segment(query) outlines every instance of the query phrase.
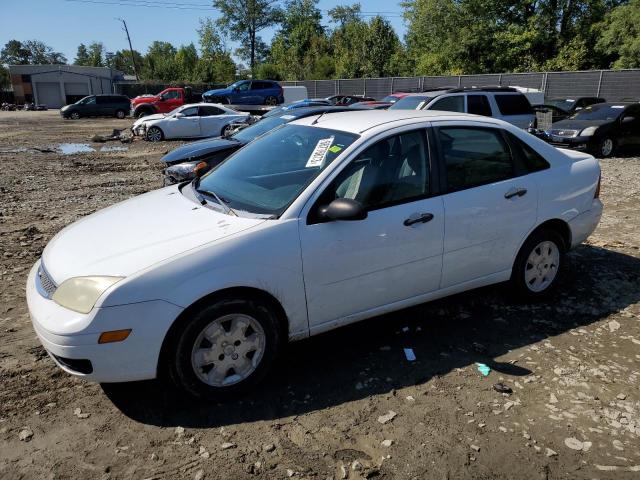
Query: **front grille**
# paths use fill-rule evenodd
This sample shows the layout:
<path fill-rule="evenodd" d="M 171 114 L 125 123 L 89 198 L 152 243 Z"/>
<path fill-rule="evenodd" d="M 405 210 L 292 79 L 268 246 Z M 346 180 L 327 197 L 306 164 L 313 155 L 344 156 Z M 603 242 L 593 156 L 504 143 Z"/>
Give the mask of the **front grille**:
<path fill-rule="evenodd" d="M 36 283 L 39 291 L 45 298 L 50 298 L 56 290 L 57 286 L 51 278 L 44 267 L 42 263 L 40 264 L 37 274 Z"/>
<path fill-rule="evenodd" d="M 573 138 L 577 136 L 579 132 L 577 131 L 579 130 L 571 130 L 555 129 L 550 131 L 550 134 L 554 136 L 569 138 Z"/>

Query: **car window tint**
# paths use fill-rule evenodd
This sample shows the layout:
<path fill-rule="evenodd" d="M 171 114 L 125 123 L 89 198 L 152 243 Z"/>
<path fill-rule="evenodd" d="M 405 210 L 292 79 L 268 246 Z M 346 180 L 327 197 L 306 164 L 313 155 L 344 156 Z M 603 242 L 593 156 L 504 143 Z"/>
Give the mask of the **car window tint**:
<path fill-rule="evenodd" d="M 161 96 L 165 99 L 176 99 L 180 97 L 179 91 L 175 90 L 173 90 L 171 91 L 167 92 Z"/>
<path fill-rule="evenodd" d="M 511 144 L 514 148 L 518 161 L 516 165 L 517 169 L 521 171 L 515 173 L 521 174 L 532 173 L 537 171 L 544 170 L 550 167 L 549 163 L 537 152 L 527 144 L 509 132 L 505 132 L 507 135 Z"/>
<path fill-rule="evenodd" d="M 369 211 L 427 196 L 429 192 L 429 162 L 427 142 L 424 131 L 418 130 L 388 138 L 378 142 L 360 154 L 339 175 L 328 189 L 328 196 L 322 199 L 327 203 L 337 198 L 349 198 L 358 201 Z"/>
<path fill-rule="evenodd" d="M 438 129 L 438 137 L 445 165 L 448 191 L 456 191 L 502 180 L 513 176 L 513 169 L 512 160 L 509 148 L 501 135 L 501 131 L 496 129 L 465 127 L 446 127 Z"/>
<path fill-rule="evenodd" d="M 90 97 L 83 103 L 86 105 L 96 104 L 96 97 Z"/>
<path fill-rule="evenodd" d="M 467 105 L 468 113 L 486 116 L 492 116 L 492 111 L 488 99 L 486 95 L 467 95 Z"/>
<path fill-rule="evenodd" d="M 464 112 L 464 97 L 461 95 L 457 95 L 455 96 L 451 96 L 440 99 L 430 106 L 429 107 L 430 110 L 450 111 L 457 112 Z"/>
<path fill-rule="evenodd" d="M 524 115 L 533 114 L 533 110 L 529 102 L 525 96 L 521 94 L 496 94 L 494 98 L 502 115 L 508 116 L 509 115 Z"/>
<path fill-rule="evenodd" d="M 109 98 L 105 96 L 97 96 L 96 99 L 96 103 L 99 104 L 105 104 L 109 103 Z"/>
<path fill-rule="evenodd" d="M 199 115 L 202 116 L 214 116 L 224 114 L 225 112 L 221 109 L 217 107 L 211 106 L 203 106 L 199 107 Z"/>

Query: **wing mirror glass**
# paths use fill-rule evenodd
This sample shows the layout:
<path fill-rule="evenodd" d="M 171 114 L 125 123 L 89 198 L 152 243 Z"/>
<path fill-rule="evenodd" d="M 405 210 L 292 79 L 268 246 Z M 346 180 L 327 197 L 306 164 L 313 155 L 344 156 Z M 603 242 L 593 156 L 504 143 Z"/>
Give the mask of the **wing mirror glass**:
<path fill-rule="evenodd" d="M 328 205 L 319 208 L 319 217 L 323 219 L 332 220 L 353 221 L 367 219 L 367 212 L 361 203 L 355 200 L 346 198 L 340 198 L 334 200 Z"/>

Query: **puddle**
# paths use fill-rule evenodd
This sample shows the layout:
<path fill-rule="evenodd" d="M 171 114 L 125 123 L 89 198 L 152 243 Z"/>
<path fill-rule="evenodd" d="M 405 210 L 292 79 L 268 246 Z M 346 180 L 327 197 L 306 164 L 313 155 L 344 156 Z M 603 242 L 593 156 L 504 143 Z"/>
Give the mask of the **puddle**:
<path fill-rule="evenodd" d="M 96 150 L 87 144 L 73 143 L 60 143 L 57 148 L 63 155 L 69 155 L 81 153 L 86 153 L 95 152 Z"/>
<path fill-rule="evenodd" d="M 128 150 L 128 147 L 124 146 L 112 145 L 106 145 L 100 148 L 100 152 L 123 152 Z"/>

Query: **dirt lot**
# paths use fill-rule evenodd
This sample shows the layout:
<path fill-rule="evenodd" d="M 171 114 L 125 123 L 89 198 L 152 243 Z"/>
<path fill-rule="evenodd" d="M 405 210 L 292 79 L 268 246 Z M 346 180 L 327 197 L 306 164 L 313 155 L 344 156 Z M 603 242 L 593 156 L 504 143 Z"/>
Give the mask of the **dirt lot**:
<path fill-rule="evenodd" d="M 31 147 L 50 148 L 62 142 L 87 142 L 91 135 L 130 125 L 130 120 L 99 120 L 63 121 L 55 112 L 0 112 L 0 467 L 0 478 L 167 479 L 311 478 L 506 479 L 626 479 L 640 476 L 640 216 L 637 209 L 640 192 L 640 158 L 630 156 L 603 161 L 602 197 L 606 208 L 601 225 L 589 242 L 572 252 L 560 290 L 549 303 L 533 305 L 514 304 L 503 286 L 487 288 L 357 324 L 291 346 L 260 391 L 241 402 L 223 405 L 191 404 L 156 382 L 103 386 L 78 381 L 57 369 L 38 343 L 29 321 L 24 295 L 25 276 L 49 239 L 61 228 L 84 215 L 161 185 L 160 155 L 175 144 L 153 145 L 138 140 L 125 151 L 74 154 L 42 153 Z M 514 390 L 512 394 L 497 393 L 492 386 L 501 381 Z M 418 361 L 408 363 L 402 350 L 413 347 Z M 477 368 L 477 361 L 490 365 L 491 373 L 484 378 Z"/>

